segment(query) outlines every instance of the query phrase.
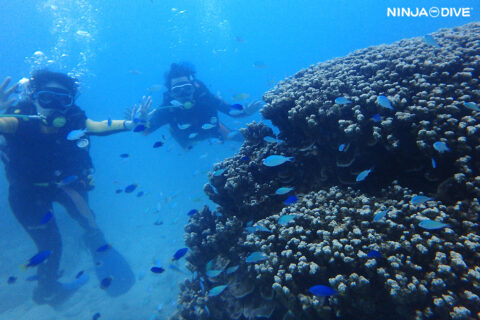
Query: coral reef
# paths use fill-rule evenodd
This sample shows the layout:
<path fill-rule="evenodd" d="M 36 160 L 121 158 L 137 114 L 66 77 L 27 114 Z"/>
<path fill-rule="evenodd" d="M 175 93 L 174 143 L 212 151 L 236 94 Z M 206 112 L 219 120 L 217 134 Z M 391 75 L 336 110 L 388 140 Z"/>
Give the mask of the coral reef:
<path fill-rule="evenodd" d="M 471 103 L 480 102 L 480 23 L 473 23 L 462 27 L 441 30 L 433 35 L 439 46 L 433 46 L 419 37 L 356 51 L 347 56 L 309 67 L 280 83 L 264 95 L 263 116 L 279 128 L 281 142 L 268 142 L 263 138 L 274 135 L 272 129 L 261 123 L 251 123 L 242 131 L 246 140 L 238 154 L 215 165 L 213 170 L 226 169 L 220 175 L 211 174 L 204 191 L 219 205 L 213 214 L 208 208 L 192 216 L 186 228 L 185 242 L 192 250 L 187 259 L 194 276 L 183 284 L 176 319 L 252 319 L 256 318 L 291 319 L 472 319 L 480 317 L 480 246 L 479 227 L 480 165 L 480 114 Z M 315 285 L 327 285 L 339 292 L 336 296 L 318 297 L 311 294 L 309 288 Z M 292 204 L 283 203 L 288 195 L 278 195 L 274 191 L 285 186 L 295 187 L 294 193 L 302 200 Z M 293 160 L 270 168 L 262 160 L 271 155 L 293 156 Z M 418 223 L 428 220 L 443 222 L 446 226 L 432 230 L 421 227 Z M 254 252 L 263 252 L 265 258 L 249 264 L 245 258 Z M 429 195 L 428 201 L 416 203 L 413 197 L 420 194 Z M 279 217 L 293 215 L 293 220 L 279 224 Z M 228 285 L 220 294 L 212 294 L 219 285 Z M 389 208 L 382 218 L 374 219 L 379 212 Z M 371 170 L 367 176 L 358 176 L 367 169 Z M 371 256 L 372 249 L 380 254 Z"/>

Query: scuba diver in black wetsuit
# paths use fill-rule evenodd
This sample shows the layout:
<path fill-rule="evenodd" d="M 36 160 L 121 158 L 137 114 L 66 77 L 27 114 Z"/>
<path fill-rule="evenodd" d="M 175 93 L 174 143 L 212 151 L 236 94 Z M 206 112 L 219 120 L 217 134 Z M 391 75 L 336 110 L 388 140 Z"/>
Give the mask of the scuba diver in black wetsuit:
<path fill-rule="evenodd" d="M 112 247 L 107 259 L 96 250 L 106 243 L 102 232 L 96 223 L 94 215 L 88 205 L 87 192 L 93 188 L 92 172 L 93 167 L 89 153 L 89 135 L 106 135 L 129 130 L 135 126 L 134 121 L 118 120 L 97 122 L 87 118 L 84 111 L 75 104 L 77 89 L 76 80 L 62 73 L 41 70 L 34 72 L 28 84 L 27 97 L 14 106 L 8 99 L 14 88 L 5 91 L 9 78 L 0 87 L 0 110 L 7 109 L 6 113 L 0 116 L 0 133 L 4 136 L 5 144 L 2 148 L 3 153 L 2 158 L 9 183 L 9 201 L 11 209 L 16 218 L 35 243 L 38 251 L 52 251 L 46 260 L 37 266 L 38 286 L 34 289 L 33 300 L 39 304 L 48 304 L 56 308 L 69 298 L 89 277 L 82 276 L 70 283 L 60 282 L 58 273 L 62 247 L 60 233 L 54 218 L 49 220 L 47 215 L 52 213 L 52 203 L 57 202 L 64 206 L 72 218 L 76 220 L 85 231 L 84 240 L 98 266 L 95 271 L 98 277 L 107 277 L 109 262 L 118 264 L 110 267 L 122 268 L 124 278 L 116 278 L 112 283 L 120 283 L 111 295 L 118 295 L 127 291 L 134 283 L 134 277 L 125 260 Z"/>
<path fill-rule="evenodd" d="M 217 138 L 221 140 L 242 140 L 241 135 L 237 132 L 232 132 L 218 120 L 218 111 L 233 117 L 243 117 L 251 115 L 257 111 L 263 104 L 259 101 L 255 101 L 244 107 L 238 104 L 231 105 L 213 95 L 202 82 L 195 78 L 195 71 L 192 65 L 188 63 L 173 63 L 165 77 L 165 85 L 168 89 L 164 94 L 163 101 L 163 105 L 151 112 L 145 133 L 149 134 L 164 125 L 169 123 L 171 133 L 177 142 L 185 149 L 191 149 L 194 143 L 203 140 L 210 138 Z M 148 98 L 146 108 L 148 109 L 152 102 Z"/>

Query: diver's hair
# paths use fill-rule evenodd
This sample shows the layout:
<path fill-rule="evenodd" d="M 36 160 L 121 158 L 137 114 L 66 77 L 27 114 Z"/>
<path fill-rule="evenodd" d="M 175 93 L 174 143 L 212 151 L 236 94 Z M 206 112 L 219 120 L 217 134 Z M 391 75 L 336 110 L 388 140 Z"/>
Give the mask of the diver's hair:
<path fill-rule="evenodd" d="M 37 92 L 44 88 L 47 84 L 51 82 L 55 82 L 66 88 L 73 96 L 76 96 L 78 88 L 78 80 L 64 73 L 57 72 L 53 72 L 45 69 L 41 69 L 33 72 L 29 84 L 31 92 Z"/>
<path fill-rule="evenodd" d="M 165 75 L 165 86 L 170 89 L 171 79 L 185 76 L 190 77 L 192 81 L 196 72 L 194 67 L 191 63 L 187 62 L 183 62 L 179 63 L 172 63 L 170 67 L 170 69 Z"/>

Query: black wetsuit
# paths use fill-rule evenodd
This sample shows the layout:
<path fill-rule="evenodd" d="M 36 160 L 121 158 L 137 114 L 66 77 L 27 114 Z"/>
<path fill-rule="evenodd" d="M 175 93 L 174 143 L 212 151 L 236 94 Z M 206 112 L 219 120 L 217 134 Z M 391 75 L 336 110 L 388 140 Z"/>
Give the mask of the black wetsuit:
<path fill-rule="evenodd" d="M 220 130 L 229 131 L 225 127 L 220 124 L 218 117 L 218 111 L 228 114 L 232 107 L 227 103 L 213 95 L 202 82 L 195 80 L 193 84 L 195 88 L 193 100 L 193 107 L 189 109 L 179 107 L 171 106 L 171 101 L 175 99 L 170 96 L 169 92 L 165 93 L 163 99 L 163 106 L 155 110 L 149 121 L 149 127 L 146 133 L 154 131 L 165 124 L 169 124 L 172 136 L 177 140 L 182 147 L 187 148 L 191 147 L 194 142 L 210 138 L 217 138 L 222 140 L 223 136 Z M 190 125 L 187 129 L 181 127 Z M 209 128 L 211 124 L 213 127 Z"/>
<path fill-rule="evenodd" d="M 71 106 L 66 114 L 67 121 L 65 126 L 59 129 L 57 133 L 49 134 L 41 132 L 41 120 L 33 119 L 24 120 L 19 118 L 18 130 L 13 134 L 4 134 L 6 144 L 3 149 L 3 159 L 9 184 L 9 203 L 16 218 L 35 243 L 38 251 L 51 250 L 51 254 L 47 261 L 38 266 L 39 287 L 38 296 L 48 296 L 55 288 L 62 248 L 60 234 L 55 221 L 55 217 L 45 224 L 40 223 L 45 214 L 52 209 L 52 203 L 57 202 L 64 206 L 73 219 L 77 221 L 86 232 L 86 239 L 91 251 L 103 241 L 103 236 L 91 219 L 85 215 L 87 200 L 87 191 L 91 189 L 89 178 L 93 166 L 89 154 L 88 147 L 81 148 L 77 146 L 77 141 L 70 141 L 65 138 L 71 130 L 84 129 L 86 125 L 86 117 L 84 112 L 76 106 Z M 30 101 L 23 101 L 6 113 L 29 114 L 35 114 L 35 107 Z"/>

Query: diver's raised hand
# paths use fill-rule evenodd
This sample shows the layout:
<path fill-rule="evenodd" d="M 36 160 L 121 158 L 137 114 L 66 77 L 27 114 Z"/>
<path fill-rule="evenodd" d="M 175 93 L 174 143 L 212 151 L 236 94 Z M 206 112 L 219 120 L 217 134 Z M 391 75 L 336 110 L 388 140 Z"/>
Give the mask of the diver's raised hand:
<path fill-rule="evenodd" d="M 124 119 L 129 120 L 136 122 L 145 122 L 149 119 L 148 118 L 153 112 L 149 112 L 150 109 L 152 104 L 152 100 L 150 96 L 143 96 L 140 104 L 136 104 L 132 107 L 126 109 L 124 115 Z"/>
<path fill-rule="evenodd" d="M 263 106 L 263 102 L 260 100 L 255 100 L 245 105 L 244 110 L 245 114 L 249 115 L 253 115 L 255 113 Z"/>
<path fill-rule="evenodd" d="M 152 103 L 152 100 L 150 96 L 143 96 L 141 103 L 137 105 L 136 103 L 131 110 L 130 116 L 130 120 L 134 121 L 135 122 L 147 122 L 148 118 L 150 114 L 149 111 L 151 107 Z"/>
<path fill-rule="evenodd" d="M 137 112 L 136 110 L 137 115 L 136 115 L 140 120 L 146 122 L 153 111 L 151 113 L 150 111 L 152 104 L 152 100 L 151 96 L 143 96 L 141 104 L 138 107 Z"/>
<path fill-rule="evenodd" d="M 17 89 L 18 85 L 18 82 L 14 85 L 7 89 L 6 89 L 9 84 L 11 77 L 6 77 L 4 81 L 0 86 L 0 111 L 4 110 L 11 106 L 12 106 L 16 99 L 14 98 L 10 98 L 9 100 L 10 95 Z"/>

